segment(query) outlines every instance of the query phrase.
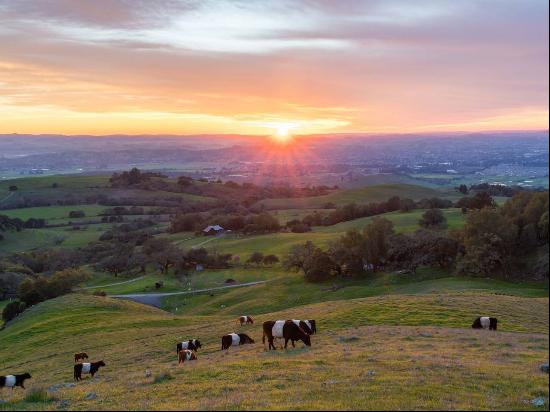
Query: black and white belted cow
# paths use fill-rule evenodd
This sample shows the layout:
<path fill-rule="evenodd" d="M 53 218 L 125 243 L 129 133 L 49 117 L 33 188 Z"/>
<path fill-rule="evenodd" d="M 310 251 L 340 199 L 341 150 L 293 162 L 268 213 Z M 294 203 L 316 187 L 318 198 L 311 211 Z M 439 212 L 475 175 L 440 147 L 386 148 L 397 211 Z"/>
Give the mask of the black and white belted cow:
<path fill-rule="evenodd" d="M 201 342 L 197 339 L 191 339 L 193 340 L 185 341 L 177 343 L 177 348 L 176 352 L 177 354 L 182 350 L 188 349 L 194 351 L 198 351 L 198 349 L 202 347 Z"/>
<path fill-rule="evenodd" d="M 0 389 L 5 387 L 13 389 L 15 386 L 19 386 L 24 389 L 25 389 L 24 385 L 24 381 L 31 378 L 31 375 L 28 373 L 23 373 L 25 374 L 0 376 Z"/>
<path fill-rule="evenodd" d="M 242 333 L 237 334 L 235 333 L 230 333 L 222 337 L 222 344 L 221 349 L 224 350 L 228 349 L 231 346 L 235 346 L 247 344 L 251 344 L 255 343 L 251 337 L 246 334 Z"/>
<path fill-rule="evenodd" d="M 304 332 L 308 334 L 309 335 L 315 334 L 317 330 L 316 329 L 316 321 L 314 320 L 292 320 L 292 322 L 293 322 L 304 330 Z"/>
<path fill-rule="evenodd" d="M 263 323 L 263 334 L 262 341 L 265 346 L 265 338 L 268 337 L 269 349 L 273 348 L 275 351 L 274 340 L 276 338 L 284 338 L 285 342 L 284 348 L 286 349 L 290 339 L 294 347 L 294 341 L 300 340 L 307 346 L 311 346 L 311 341 L 310 337 L 301 327 L 291 320 L 278 320 L 276 321 L 267 321 Z"/>
<path fill-rule="evenodd" d="M 241 316 L 237 319 L 237 323 L 240 323 L 240 327 L 241 326 L 244 324 L 252 324 L 254 323 L 253 318 L 247 315 L 243 315 L 245 316 Z"/>
<path fill-rule="evenodd" d="M 497 318 L 491 317 L 479 317 L 474 320 L 472 327 L 474 329 L 482 329 L 497 330 Z"/>
<path fill-rule="evenodd" d="M 106 366 L 102 360 L 97 362 L 87 363 L 79 363 L 74 366 L 74 378 L 77 382 L 82 379 L 82 374 L 89 374 L 93 377 L 100 367 Z"/>

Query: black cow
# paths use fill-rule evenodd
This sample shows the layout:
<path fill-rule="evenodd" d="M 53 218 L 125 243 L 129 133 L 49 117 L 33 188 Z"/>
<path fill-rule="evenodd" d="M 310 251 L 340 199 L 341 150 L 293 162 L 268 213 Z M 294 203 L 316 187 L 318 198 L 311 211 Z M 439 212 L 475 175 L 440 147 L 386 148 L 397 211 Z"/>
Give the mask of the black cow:
<path fill-rule="evenodd" d="M 497 322 L 498 322 L 497 318 L 491 317 L 479 317 L 474 320 L 472 327 L 474 329 L 482 329 L 497 330 Z"/>
<path fill-rule="evenodd" d="M 201 342 L 197 339 L 192 339 L 192 340 L 180 342 L 177 344 L 177 348 L 176 353 L 178 353 L 182 350 L 187 349 L 194 351 L 198 351 L 198 349 L 202 347 Z"/>
<path fill-rule="evenodd" d="M 291 340 L 293 345 L 295 341 L 300 340 L 307 346 L 311 346 L 311 341 L 310 337 L 301 327 L 297 325 L 291 320 L 279 320 L 277 321 L 267 321 L 263 323 L 263 334 L 262 341 L 265 346 L 265 339 L 267 335 L 269 345 L 269 349 L 276 349 L 273 342 L 275 338 L 285 338 L 285 343 L 284 348 L 287 349 L 288 341 Z"/>
<path fill-rule="evenodd" d="M 13 388 L 12 389 L 16 386 L 20 386 L 21 388 L 25 389 L 24 385 L 24 381 L 31 378 L 31 375 L 28 373 L 23 373 L 25 374 L 0 376 L 0 388 L 9 387 Z"/>
<path fill-rule="evenodd" d="M 77 382 L 82 379 L 82 374 L 89 374 L 93 377 L 100 367 L 106 366 L 102 360 L 98 362 L 86 363 L 79 363 L 74 366 L 74 378 Z"/>

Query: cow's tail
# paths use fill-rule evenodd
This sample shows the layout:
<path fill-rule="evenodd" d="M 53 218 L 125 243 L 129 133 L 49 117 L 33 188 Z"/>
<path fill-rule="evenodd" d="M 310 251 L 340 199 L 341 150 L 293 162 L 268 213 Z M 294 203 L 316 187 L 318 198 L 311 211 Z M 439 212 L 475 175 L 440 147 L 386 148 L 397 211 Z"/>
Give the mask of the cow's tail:
<path fill-rule="evenodd" d="M 265 331 L 263 331 L 262 340 L 262 344 L 265 345 L 265 341 L 266 335 Z"/>

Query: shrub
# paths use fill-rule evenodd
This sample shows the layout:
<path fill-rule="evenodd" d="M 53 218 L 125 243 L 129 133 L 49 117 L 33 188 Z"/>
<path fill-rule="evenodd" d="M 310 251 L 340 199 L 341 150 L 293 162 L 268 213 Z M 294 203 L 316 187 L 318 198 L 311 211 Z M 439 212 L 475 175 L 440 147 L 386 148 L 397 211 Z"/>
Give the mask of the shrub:
<path fill-rule="evenodd" d="M 55 400 L 55 398 L 50 396 L 47 392 L 43 387 L 31 387 L 27 392 L 24 398 L 25 402 L 34 403 L 44 403 L 51 402 Z"/>
<path fill-rule="evenodd" d="M 24 302 L 17 301 L 13 301 L 13 302 L 8 303 L 4 308 L 2 312 L 2 318 L 4 322 L 8 322 L 15 318 L 16 317 L 26 309 L 26 306 Z"/>

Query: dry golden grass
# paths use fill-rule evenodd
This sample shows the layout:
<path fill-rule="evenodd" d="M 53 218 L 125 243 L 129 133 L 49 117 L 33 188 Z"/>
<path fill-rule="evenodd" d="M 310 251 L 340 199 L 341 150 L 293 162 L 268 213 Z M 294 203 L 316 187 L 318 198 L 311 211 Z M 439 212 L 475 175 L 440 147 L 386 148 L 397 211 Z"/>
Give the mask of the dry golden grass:
<path fill-rule="evenodd" d="M 0 398 L 9 402 L 0 405 L 0 409 L 56 409 L 64 405 L 72 409 L 170 409 L 512 409 L 535 409 L 529 401 L 540 396 L 548 398 L 548 375 L 539 372 L 539 365 L 548 360 L 548 299 L 531 299 L 489 295 L 391 296 L 316 304 L 258 316 L 255 325 L 238 328 L 233 316 L 180 317 L 132 303 L 88 296 L 71 295 L 39 305 L 0 333 L 0 373 L 28 370 L 33 376 L 28 387 L 72 382 L 72 354 L 83 349 L 95 360 L 104 359 L 107 365 L 94 379 L 87 379 L 71 388 L 62 388 L 50 395 L 56 397 L 46 402 L 26 402 L 23 390 L 0 391 Z M 261 342 L 261 321 L 285 317 L 316 318 L 319 324 L 319 333 L 313 337 L 313 346 L 305 349 L 300 341 L 295 349 L 266 352 Z M 497 312 L 503 329 L 522 331 L 526 333 L 476 331 L 469 328 L 470 314 L 476 310 Z M 204 345 L 196 361 L 177 366 L 175 344 L 179 339 L 199 337 Z M 220 338 L 223 334 L 242 329 L 256 339 L 256 344 L 220 351 Z M 91 392 L 98 394 L 95 400 L 83 399 Z M 424 326 L 431 321 L 442 327 Z M 152 371 L 146 378 L 145 369 Z"/>

